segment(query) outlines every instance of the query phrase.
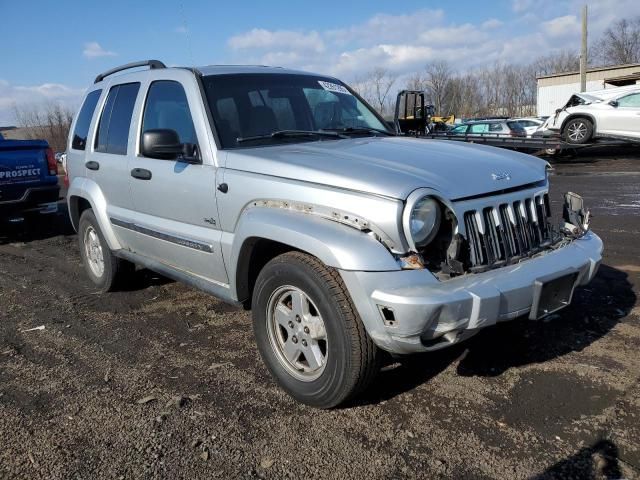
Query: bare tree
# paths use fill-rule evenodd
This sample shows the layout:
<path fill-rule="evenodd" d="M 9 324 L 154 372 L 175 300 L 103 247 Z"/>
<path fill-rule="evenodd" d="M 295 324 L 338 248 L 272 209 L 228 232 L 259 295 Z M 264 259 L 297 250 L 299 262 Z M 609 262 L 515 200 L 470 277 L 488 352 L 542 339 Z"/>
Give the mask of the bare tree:
<path fill-rule="evenodd" d="M 390 104 L 388 96 L 390 91 L 397 79 L 397 75 L 390 73 L 387 69 L 380 67 L 376 67 L 368 75 L 370 81 L 371 87 L 370 95 L 372 102 L 380 114 L 386 114 L 390 109 Z"/>
<path fill-rule="evenodd" d="M 572 50 L 564 50 L 559 52 L 539 57 L 532 64 L 537 75 L 550 75 L 562 72 L 575 71 L 579 70 L 580 64 L 579 56 L 577 52 Z"/>
<path fill-rule="evenodd" d="M 42 139 L 47 140 L 49 144 L 54 151 L 64 151 L 66 148 L 66 144 L 74 113 L 71 109 L 59 103 L 47 103 L 40 105 L 18 105 L 14 104 L 13 108 L 16 121 L 18 126 L 25 128 L 22 136 L 26 139 Z"/>
<path fill-rule="evenodd" d="M 607 65 L 636 63 L 640 62 L 640 16 L 628 20 L 624 18 L 616 22 L 606 30 L 600 40 L 596 42 L 593 47 L 594 55 L 600 64 Z"/>
<path fill-rule="evenodd" d="M 448 63 L 443 60 L 428 65 L 426 69 L 426 85 L 431 97 L 437 115 L 446 115 L 450 113 L 448 103 L 450 91 L 450 83 L 453 76 L 453 71 Z"/>

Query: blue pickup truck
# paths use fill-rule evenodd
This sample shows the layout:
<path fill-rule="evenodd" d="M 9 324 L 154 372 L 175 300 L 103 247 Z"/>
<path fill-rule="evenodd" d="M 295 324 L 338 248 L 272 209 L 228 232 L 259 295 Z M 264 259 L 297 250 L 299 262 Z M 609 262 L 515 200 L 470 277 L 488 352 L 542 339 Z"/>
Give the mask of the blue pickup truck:
<path fill-rule="evenodd" d="M 0 133 L 0 221 L 23 219 L 25 214 L 34 213 L 53 213 L 57 212 L 60 189 L 57 176 L 57 164 L 52 150 L 46 141 L 40 140 L 6 140 Z"/>

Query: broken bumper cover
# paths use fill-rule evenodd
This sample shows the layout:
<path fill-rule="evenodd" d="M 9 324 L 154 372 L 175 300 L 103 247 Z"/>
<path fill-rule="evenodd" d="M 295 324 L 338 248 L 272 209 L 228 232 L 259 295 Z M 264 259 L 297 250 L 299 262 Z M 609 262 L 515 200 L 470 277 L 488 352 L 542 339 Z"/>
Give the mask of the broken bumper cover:
<path fill-rule="evenodd" d="M 340 271 L 368 332 L 378 346 L 393 353 L 403 354 L 440 349 L 467 339 L 481 329 L 499 322 L 513 319 L 529 313 L 534 305 L 537 285 L 544 279 L 567 272 L 575 272 L 575 286 L 587 284 L 596 274 L 601 261 L 603 246 L 599 237 L 590 231 L 562 247 L 516 264 L 485 272 L 457 277 L 447 281 L 439 281 L 427 270 L 409 270 L 389 272 L 366 272 Z"/>

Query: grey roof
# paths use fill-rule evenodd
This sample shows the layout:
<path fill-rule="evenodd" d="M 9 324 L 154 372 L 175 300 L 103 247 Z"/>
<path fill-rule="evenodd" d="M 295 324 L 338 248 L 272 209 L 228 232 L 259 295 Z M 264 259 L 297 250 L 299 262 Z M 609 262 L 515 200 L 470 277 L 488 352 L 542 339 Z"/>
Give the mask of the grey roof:
<path fill-rule="evenodd" d="M 206 66 L 198 67 L 196 69 L 204 75 L 218 75 L 227 74 L 250 73 L 273 73 L 296 74 L 312 74 L 314 73 L 304 71 L 271 66 L 253 65 L 210 65 Z"/>

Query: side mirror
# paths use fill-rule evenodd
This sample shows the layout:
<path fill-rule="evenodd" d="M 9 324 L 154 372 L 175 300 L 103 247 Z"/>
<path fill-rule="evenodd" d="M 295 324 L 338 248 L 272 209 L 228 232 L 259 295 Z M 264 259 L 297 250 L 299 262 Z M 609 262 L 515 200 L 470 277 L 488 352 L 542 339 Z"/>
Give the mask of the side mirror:
<path fill-rule="evenodd" d="M 178 159 L 188 163 L 200 163 L 196 144 L 186 143 L 180 143 L 179 137 L 176 131 L 171 129 L 152 129 L 144 132 L 142 138 L 141 153 L 146 157 L 171 160 Z"/>
<path fill-rule="evenodd" d="M 617 100 L 612 100 L 609 102 L 609 106 L 610 105 L 614 107 L 618 107 L 619 104 Z"/>
<path fill-rule="evenodd" d="M 175 159 L 183 153 L 183 145 L 179 142 L 179 137 L 176 131 L 169 129 L 152 129 L 144 132 L 142 138 L 141 153 L 147 157 L 170 160 Z"/>

